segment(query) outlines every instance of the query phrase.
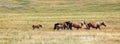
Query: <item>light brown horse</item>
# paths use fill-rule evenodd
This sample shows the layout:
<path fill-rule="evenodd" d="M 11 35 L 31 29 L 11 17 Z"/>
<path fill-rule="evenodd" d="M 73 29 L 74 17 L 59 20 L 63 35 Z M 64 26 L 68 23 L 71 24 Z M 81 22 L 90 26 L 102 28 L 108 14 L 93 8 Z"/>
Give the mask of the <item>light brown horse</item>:
<path fill-rule="evenodd" d="M 71 22 L 70 28 L 72 31 L 72 27 L 76 28 L 77 29 L 81 29 L 84 23 L 82 22 Z"/>
<path fill-rule="evenodd" d="M 106 27 L 106 24 L 103 22 L 88 22 L 90 23 L 85 23 L 85 24 L 88 30 L 89 29 L 92 27 L 92 28 L 101 29 L 100 26 L 102 26 L 102 25 Z"/>
<path fill-rule="evenodd" d="M 36 24 L 38 25 L 32 25 L 33 31 L 36 27 L 38 29 L 44 27 L 40 24 Z"/>

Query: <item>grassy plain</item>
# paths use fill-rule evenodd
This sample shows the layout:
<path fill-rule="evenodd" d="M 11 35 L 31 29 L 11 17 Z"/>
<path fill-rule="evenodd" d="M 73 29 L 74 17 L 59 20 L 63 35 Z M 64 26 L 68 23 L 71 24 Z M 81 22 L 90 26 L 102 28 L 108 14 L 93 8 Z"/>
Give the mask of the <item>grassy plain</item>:
<path fill-rule="evenodd" d="M 120 44 L 120 0 L 0 0 L 0 44 Z M 107 25 L 107 27 L 101 27 L 101 30 L 97 30 L 92 28 L 91 30 L 84 30 L 85 26 L 83 26 L 83 28 L 79 30 L 74 29 L 72 30 L 64 30 L 54 31 L 53 28 L 54 23 L 59 22 L 69 21 L 78 22 L 82 21 L 83 20 L 84 20 L 88 22 L 95 21 L 105 21 Z M 34 24 L 39 24 L 39 23 L 45 26 L 42 29 L 38 30 L 39 29 L 34 30 L 33 31 L 31 26 Z"/>
<path fill-rule="evenodd" d="M 0 16 L 0 43 L 7 44 L 119 44 L 120 40 L 120 12 L 78 12 L 74 13 L 18 13 L 20 14 L 16 13 L 10 13 L 12 14 L 7 13 L 3 13 L 5 14 L 1 13 Z M 85 30 L 85 25 L 82 29 L 78 30 L 75 29 L 71 31 L 72 30 L 64 30 L 54 31 L 53 28 L 54 23 L 58 22 L 62 22 L 67 21 L 69 20 L 75 22 L 79 22 L 83 20 L 85 20 L 89 22 L 92 21 L 101 21 L 101 20 L 106 22 L 107 26 L 108 27 L 103 27 L 102 25 L 101 30 L 97 30 L 92 28 L 91 30 Z M 37 24 L 39 23 L 43 25 L 45 26 L 40 30 L 32 30 L 32 24 Z"/>

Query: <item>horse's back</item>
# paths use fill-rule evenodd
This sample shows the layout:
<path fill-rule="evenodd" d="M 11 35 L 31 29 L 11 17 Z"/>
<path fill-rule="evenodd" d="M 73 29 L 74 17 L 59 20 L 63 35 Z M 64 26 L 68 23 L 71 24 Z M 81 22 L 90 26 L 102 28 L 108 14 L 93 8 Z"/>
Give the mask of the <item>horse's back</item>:
<path fill-rule="evenodd" d="M 78 28 L 76 27 L 82 27 L 81 23 L 76 22 L 72 22 L 72 27 Z"/>

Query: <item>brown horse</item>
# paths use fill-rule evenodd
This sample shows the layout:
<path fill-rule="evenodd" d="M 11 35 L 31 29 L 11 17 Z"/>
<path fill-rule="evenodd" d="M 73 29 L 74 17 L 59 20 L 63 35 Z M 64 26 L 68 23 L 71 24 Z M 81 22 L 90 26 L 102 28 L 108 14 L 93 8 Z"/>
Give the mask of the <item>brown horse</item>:
<path fill-rule="evenodd" d="M 88 22 L 90 23 L 85 23 L 85 24 L 88 30 L 89 29 L 92 27 L 93 28 L 100 29 L 100 25 L 101 27 L 102 25 L 106 27 L 106 24 L 103 22 Z"/>
<path fill-rule="evenodd" d="M 56 30 L 57 28 L 57 30 L 61 29 L 65 29 L 67 26 L 67 24 L 65 23 L 55 23 L 54 26 L 54 30 Z"/>
<path fill-rule="evenodd" d="M 72 27 L 79 29 L 81 29 L 84 23 L 83 22 L 77 23 L 79 22 L 71 22 L 70 24 L 70 28 L 72 31 Z"/>
<path fill-rule="evenodd" d="M 40 24 L 36 24 L 38 25 L 32 25 L 33 31 L 36 27 L 37 29 L 42 28 L 42 25 Z"/>

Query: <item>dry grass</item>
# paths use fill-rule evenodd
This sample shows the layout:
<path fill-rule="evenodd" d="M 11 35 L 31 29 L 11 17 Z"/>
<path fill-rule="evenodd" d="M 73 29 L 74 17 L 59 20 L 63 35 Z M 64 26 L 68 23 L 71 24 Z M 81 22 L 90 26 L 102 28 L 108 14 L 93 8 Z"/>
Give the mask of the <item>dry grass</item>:
<path fill-rule="evenodd" d="M 120 20 L 120 12 L 79 12 L 77 13 L 20 13 L 22 14 L 14 13 L 3 13 L 5 14 L 1 13 L 0 16 L 0 44 L 119 44 L 120 42 L 120 22 L 119 24 Z M 68 20 L 76 22 L 80 22 L 81 20 L 85 20 L 89 22 L 92 21 L 101 21 L 101 20 L 106 22 L 107 23 L 107 27 L 100 27 L 103 29 L 99 30 L 92 29 L 90 30 L 85 30 L 85 25 L 82 29 L 78 30 L 74 29 L 75 30 L 64 30 L 54 31 L 53 28 L 53 24 L 57 22 L 61 22 L 68 21 Z M 31 25 L 33 24 L 37 24 L 40 23 L 44 25 L 44 26 L 45 27 L 40 30 L 32 30 L 32 29 Z"/>
<path fill-rule="evenodd" d="M 119 44 L 120 42 L 120 7 L 120 0 L 85 0 L 0 0 L 0 35 L 0 44 Z M 107 27 L 101 27 L 101 30 L 97 30 L 92 28 L 91 30 L 85 30 L 85 25 L 82 29 L 78 30 L 74 29 L 75 30 L 64 30 L 54 31 L 53 28 L 53 24 L 57 22 L 60 22 L 69 21 L 67 20 L 75 22 L 79 22 L 83 20 L 85 20 L 89 22 L 92 21 L 101 21 L 101 20 L 106 22 L 107 23 Z M 39 24 L 39 23 L 45 26 L 42 29 L 38 30 L 32 30 L 32 27 L 30 27 L 34 24 Z"/>

